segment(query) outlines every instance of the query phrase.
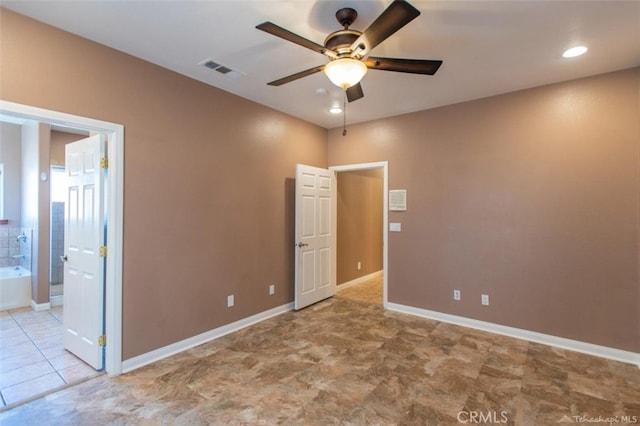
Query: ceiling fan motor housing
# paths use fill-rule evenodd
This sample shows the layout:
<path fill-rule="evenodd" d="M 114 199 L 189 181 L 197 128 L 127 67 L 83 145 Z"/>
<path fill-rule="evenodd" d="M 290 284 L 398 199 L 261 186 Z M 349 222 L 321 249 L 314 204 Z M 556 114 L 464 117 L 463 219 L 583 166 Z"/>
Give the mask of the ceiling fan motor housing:
<path fill-rule="evenodd" d="M 356 10 L 349 8 L 342 8 L 337 11 L 335 16 L 339 23 L 343 26 L 343 30 L 336 31 L 328 35 L 324 42 L 324 46 L 338 54 L 338 57 L 343 57 L 350 56 L 351 52 L 350 45 L 362 35 L 362 32 L 354 30 L 350 30 L 349 27 L 356 19 L 358 15 Z"/>
<path fill-rule="evenodd" d="M 337 53 L 339 57 L 344 56 L 349 56 L 351 53 L 351 45 L 359 38 L 362 33 L 356 30 L 344 29 L 332 33 L 325 39 L 324 46 L 329 49 Z"/>

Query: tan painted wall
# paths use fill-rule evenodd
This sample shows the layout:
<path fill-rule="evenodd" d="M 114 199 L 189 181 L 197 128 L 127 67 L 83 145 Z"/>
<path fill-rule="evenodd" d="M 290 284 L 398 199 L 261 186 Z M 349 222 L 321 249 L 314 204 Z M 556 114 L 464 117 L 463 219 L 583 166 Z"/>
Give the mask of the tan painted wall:
<path fill-rule="evenodd" d="M 0 217 L 0 219 L 8 219 L 10 227 L 19 227 L 21 220 L 21 206 L 22 202 L 21 189 L 22 182 L 21 141 L 21 128 L 18 124 L 0 123 L 0 163 L 4 163 L 4 217 Z"/>
<path fill-rule="evenodd" d="M 130 358 L 283 304 L 293 300 L 293 183 L 296 163 L 327 167 L 326 130 L 113 50 L 2 9 L 0 17 L 0 95 L 6 100 L 122 124 L 125 128 L 123 359 Z M 226 300 L 228 294 L 235 294 L 236 306 L 228 310 Z M 268 296 L 269 283 L 276 283 L 276 295 Z"/>
<path fill-rule="evenodd" d="M 382 270 L 382 258 L 383 186 L 383 169 L 377 169 L 343 172 L 338 173 L 337 182 L 337 283 L 341 284 L 372 273 Z M 361 262 L 361 270 L 357 269 L 357 262 Z"/>
<path fill-rule="evenodd" d="M 339 128 L 329 132 L 329 165 L 389 160 L 390 187 L 408 189 L 408 212 L 389 214 L 389 222 L 402 222 L 402 233 L 389 233 L 389 301 L 397 303 L 447 313 L 627 350 L 640 351 L 639 212 L 640 180 L 639 69 L 633 69 L 351 126 L 345 138 Z M 490 307 L 481 307 L 480 294 L 490 295 Z M 462 290 L 462 301 L 452 301 L 453 288 Z"/>

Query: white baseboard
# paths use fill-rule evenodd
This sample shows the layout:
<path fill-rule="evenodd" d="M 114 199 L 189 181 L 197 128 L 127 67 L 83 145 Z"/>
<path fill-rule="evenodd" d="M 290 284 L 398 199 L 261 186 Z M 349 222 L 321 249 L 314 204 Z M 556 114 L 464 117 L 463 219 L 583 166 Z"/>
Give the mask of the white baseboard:
<path fill-rule="evenodd" d="M 600 357 L 637 365 L 640 367 L 640 353 L 632 352 L 564 338 L 517 328 L 492 323 L 443 313 L 389 302 L 386 307 L 390 310 L 462 326 L 534 342 Z"/>
<path fill-rule="evenodd" d="M 146 365 L 160 360 L 170 356 L 221 337 L 267 319 L 284 313 L 293 310 L 294 304 L 288 303 L 237 321 L 200 334 L 132 358 L 122 361 L 122 373 L 126 373 Z"/>
<path fill-rule="evenodd" d="M 383 276 L 383 270 L 378 271 L 355 279 L 344 283 L 337 286 L 337 293 L 348 288 L 355 285 L 360 284 L 369 280 Z"/>
<path fill-rule="evenodd" d="M 35 311 L 41 311 L 48 310 L 52 307 L 51 306 L 50 302 L 38 304 L 35 301 L 31 300 L 31 305 L 30 303 L 31 308 Z"/>

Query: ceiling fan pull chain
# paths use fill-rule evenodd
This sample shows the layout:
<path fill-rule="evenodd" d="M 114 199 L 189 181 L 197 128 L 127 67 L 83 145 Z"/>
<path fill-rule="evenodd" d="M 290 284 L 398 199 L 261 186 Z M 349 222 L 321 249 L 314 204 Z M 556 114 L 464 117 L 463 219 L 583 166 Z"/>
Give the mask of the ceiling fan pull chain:
<path fill-rule="evenodd" d="M 343 103 L 343 129 L 342 136 L 346 136 L 347 132 L 346 125 L 346 116 L 347 102 L 347 98 L 346 91 L 345 91 Z"/>

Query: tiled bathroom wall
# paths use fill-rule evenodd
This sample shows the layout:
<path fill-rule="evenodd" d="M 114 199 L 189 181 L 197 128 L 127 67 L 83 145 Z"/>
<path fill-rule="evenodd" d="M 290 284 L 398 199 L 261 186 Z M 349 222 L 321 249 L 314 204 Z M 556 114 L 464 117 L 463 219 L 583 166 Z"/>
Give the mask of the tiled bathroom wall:
<path fill-rule="evenodd" d="M 20 232 L 25 234 L 27 237 L 26 242 L 20 242 L 20 266 L 24 267 L 25 269 L 32 270 L 32 249 L 33 233 L 32 229 L 26 228 L 21 228 Z"/>
<path fill-rule="evenodd" d="M 31 262 L 31 255 L 32 233 L 31 229 L 19 228 L 12 225 L 0 225 L 0 267 L 13 266 L 22 266 L 30 270 Z M 17 241 L 18 236 L 24 231 L 27 238 L 25 242 Z"/>
<path fill-rule="evenodd" d="M 51 269 L 50 283 L 54 285 L 63 283 L 63 264 L 60 259 L 64 252 L 64 202 L 51 202 L 51 257 L 50 261 Z"/>

